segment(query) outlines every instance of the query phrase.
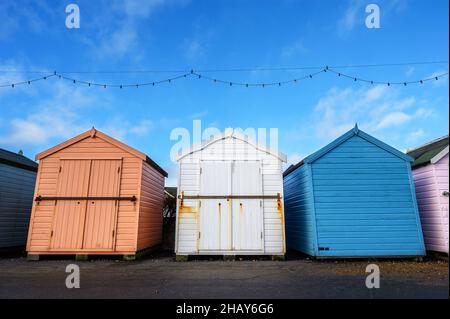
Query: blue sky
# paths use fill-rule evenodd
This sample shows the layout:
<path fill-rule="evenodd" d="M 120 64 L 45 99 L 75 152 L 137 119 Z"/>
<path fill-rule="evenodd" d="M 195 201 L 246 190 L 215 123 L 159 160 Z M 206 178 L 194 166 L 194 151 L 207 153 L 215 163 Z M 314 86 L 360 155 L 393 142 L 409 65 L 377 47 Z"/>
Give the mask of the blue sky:
<path fill-rule="evenodd" d="M 23 73 L 27 71 L 72 72 L 134 70 L 198 70 L 277 67 L 334 66 L 432 61 L 448 61 L 449 4 L 447 0 L 391 0 L 377 1 L 337 0 L 304 1 L 198 0 L 120 0 L 76 1 L 81 11 L 81 29 L 67 29 L 65 7 L 73 1 L 16 1 L 2 0 L 0 6 L 0 84 L 37 77 L 38 73 Z M 203 127 L 279 128 L 279 150 L 288 155 L 289 162 L 295 162 L 315 151 L 357 123 L 361 129 L 403 151 L 449 133 L 449 92 L 448 77 L 424 84 L 404 87 L 370 85 L 323 74 L 318 77 L 298 84 L 267 88 L 231 87 L 194 79 L 178 81 L 158 86 L 135 89 L 89 88 L 54 78 L 21 87 L 0 89 L 0 147 L 15 151 L 21 149 L 30 157 L 93 126 L 143 151 L 170 172 L 169 184 L 175 184 L 176 166 L 170 160 L 169 152 L 175 141 L 169 140 L 170 132 L 177 127 L 192 129 L 192 120 L 200 118 Z M 437 64 L 355 68 L 343 68 L 339 71 L 375 80 L 398 81 L 416 80 L 448 71 L 448 63 Z M 283 71 L 208 72 L 209 76 L 244 82 L 268 82 L 288 79 L 308 74 L 312 70 L 281 70 Z M 78 79 L 119 84 L 152 81 L 174 76 L 179 73 L 73 73 L 68 75 Z M 365 28 L 365 6 L 370 3 L 378 3 L 381 13 L 381 29 Z"/>

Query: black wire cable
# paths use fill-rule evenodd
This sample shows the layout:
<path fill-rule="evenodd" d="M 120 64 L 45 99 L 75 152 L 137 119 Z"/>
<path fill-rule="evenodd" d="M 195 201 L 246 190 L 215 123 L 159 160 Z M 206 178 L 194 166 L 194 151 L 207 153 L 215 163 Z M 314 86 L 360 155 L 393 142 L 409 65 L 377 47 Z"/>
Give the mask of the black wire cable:
<path fill-rule="evenodd" d="M 308 78 L 311 78 L 319 74 L 326 72 L 325 69 L 323 69 L 319 71 L 299 78 L 296 78 L 288 80 L 282 81 L 263 83 L 237 82 L 224 80 L 211 77 L 203 75 L 199 73 L 192 71 L 191 72 L 192 75 L 196 76 L 200 79 L 204 79 L 209 80 L 215 83 L 219 83 L 226 84 L 230 86 L 237 85 L 237 86 L 254 87 L 278 86 L 285 85 L 283 84 L 295 83 Z"/>
<path fill-rule="evenodd" d="M 32 79 L 19 82 L 7 84 L 0 85 L 0 88 L 9 87 L 15 88 L 13 87 L 26 84 L 31 84 L 31 83 L 43 80 L 47 80 L 47 79 L 55 76 L 57 74 L 53 73 L 55 74 L 51 74 L 38 78 Z"/>
<path fill-rule="evenodd" d="M 152 85 L 152 86 L 163 83 L 169 83 L 176 80 L 180 79 L 185 78 L 190 75 L 190 73 L 186 73 L 181 75 L 165 79 L 156 81 L 140 83 L 128 84 L 113 84 L 103 83 L 91 82 L 83 80 L 81 80 L 70 77 L 65 76 L 61 74 L 55 72 L 55 76 L 56 75 L 61 79 L 67 80 L 74 83 L 74 84 L 79 83 L 84 84 L 90 86 L 95 86 L 107 88 L 109 87 L 114 88 L 128 88 L 133 87 L 137 88 L 141 86 L 148 86 Z"/>
<path fill-rule="evenodd" d="M 338 75 L 339 77 L 351 79 L 355 82 L 362 82 L 381 85 L 395 85 L 422 84 L 429 81 L 438 79 L 448 75 L 449 73 L 447 72 L 431 77 L 413 81 L 405 81 L 401 82 L 395 81 L 390 82 L 384 81 L 369 80 L 337 71 L 327 66 L 320 70 L 301 77 L 281 81 L 267 82 L 245 82 L 231 81 L 213 77 L 207 76 L 198 71 L 191 70 L 190 72 L 185 73 L 172 77 L 160 80 L 148 82 L 128 84 L 117 84 L 92 82 L 67 76 L 57 72 L 38 78 L 7 84 L 0 85 L 0 88 L 10 87 L 14 88 L 17 86 L 28 84 L 54 77 L 68 81 L 77 84 L 107 88 L 129 88 L 133 87 L 138 88 L 142 86 L 153 86 L 164 83 L 170 83 L 177 80 L 190 77 L 195 77 L 199 79 L 204 79 L 216 83 L 225 84 L 229 86 L 260 87 L 279 86 L 295 83 L 307 79 L 311 79 L 320 74 L 329 72 Z"/>
<path fill-rule="evenodd" d="M 409 84 L 418 84 L 418 83 L 422 84 L 425 82 L 433 80 L 437 80 L 442 77 L 446 76 L 450 73 L 447 72 L 440 74 L 436 76 L 423 79 L 419 80 L 411 81 L 396 82 L 394 81 L 390 82 L 382 81 L 378 81 L 370 80 L 354 76 L 353 76 L 339 72 L 327 67 L 326 70 L 338 75 L 338 76 L 347 78 L 351 79 L 356 82 L 357 81 L 373 84 L 384 85 L 401 85 L 406 86 Z"/>

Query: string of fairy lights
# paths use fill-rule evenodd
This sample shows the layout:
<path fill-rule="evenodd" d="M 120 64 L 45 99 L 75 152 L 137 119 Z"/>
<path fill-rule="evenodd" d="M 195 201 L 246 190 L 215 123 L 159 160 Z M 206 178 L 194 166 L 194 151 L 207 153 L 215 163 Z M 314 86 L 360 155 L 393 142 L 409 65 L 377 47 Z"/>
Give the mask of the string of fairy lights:
<path fill-rule="evenodd" d="M 328 74 L 336 76 L 338 78 L 350 80 L 354 82 L 361 82 L 373 85 L 402 86 L 406 86 L 414 84 L 423 84 L 430 81 L 436 81 L 444 77 L 448 76 L 449 72 L 443 72 L 439 74 L 429 77 L 411 81 L 382 81 L 369 79 L 339 71 L 339 69 L 345 68 L 395 66 L 419 64 L 449 63 L 440 61 L 441 62 L 427 62 L 405 63 L 354 65 L 329 67 L 330 66 L 318 67 L 275 68 L 243 69 L 189 70 L 190 71 L 182 70 L 175 71 L 163 70 L 123 71 L 95 71 L 61 72 L 55 71 L 51 73 L 43 73 L 46 71 L 4 71 L 0 70 L 0 73 L 4 72 L 40 73 L 45 75 L 26 80 L 3 84 L 0 84 L 0 88 L 15 88 L 19 86 L 31 85 L 32 83 L 54 79 L 59 79 L 71 82 L 76 85 L 80 85 L 89 87 L 112 88 L 117 88 L 121 89 L 154 86 L 171 83 L 178 80 L 185 79 L 198 79 L 229 86 L 252 87 L 258 87 L 263 88 L 268 87 L 289 85 L 316 78 L 320 75 Z M 297 70 L 318 70 L 302 76 L 285 80 L 266 82 L 248 82 L 227 80 L 223 78 L 206 75 L 207 73 L 232 72 L 267 71 L 294 71 Z M 117 84 L 113 83 L 103 83 L 76 78 L 68 75 L 68 74 L 90 74 L 95 73 L 99 74 L 114 73 L 179 73 L 174 76 L 157 80 L 134 83 Z"/>

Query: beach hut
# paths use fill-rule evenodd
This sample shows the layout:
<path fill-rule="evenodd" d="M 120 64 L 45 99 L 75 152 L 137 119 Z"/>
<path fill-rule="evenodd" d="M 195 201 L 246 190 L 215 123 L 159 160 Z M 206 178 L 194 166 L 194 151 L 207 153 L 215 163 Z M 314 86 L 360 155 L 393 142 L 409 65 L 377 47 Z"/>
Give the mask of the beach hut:
<path fill-rule="evenodd" d="M 285 171 L 284 182 L 287 241 L 288 247 L 316 257 L 360 257 L 393 256 L 421 256 L 425 253 L 422 233 L 411 172 L 412 158 L 376 139 L 355 127 L 326 146 Z"/>
<path fill-rule="evenodd" d="M 284 224 L 284 214 L 282 204 L 283 193 L 282 176 L 282 163 L 286 161 L 286 156 L 256 142 L 238 130 L 229 129 L 206 140 L 198 146 L 194 146 L 178 157 L 179 168 L 175 250 L 178 260 L 186 260 L 188 255 L 221 255 L 230 258 L 237 255 L 269 255 L 275 258 L 283 258 L 285 251 Z"/>
<path fill-rule="evenodd" d="M 25 247 L 28 227 L 33 199 L 33 194 L 36 175 L 38 164 L 22 155 L 2 149 L 0 149 L 0 250 L 8 250 Z"/>
<path fill-rule="evenodd" d="M 449 254 L 449 137 L 448 135 L 441 138 L 414 149 L 408 151 L 408 154 L 415 159 L 412 165 L 416 193 L 419 209 L 424 237 L 427 250 Z"/>
<path fill-rule="evenodd" d="M 146 155 L 126 145 L 93 128 L 88 131 L 37 155 L 36 159 L 40 161 L 35 190 L 35 197 L 30 224 L 27 246 L 29 259 L 38 259 L 39 255 L 56 254 L 73 254 L 82 259 L 90 255 L 123 255 L 125 259 L 133 259 L 137 252 L 159 245 L 162 239 L 162 229 L 164 194 L 164 181 L 167 173 Z"/>

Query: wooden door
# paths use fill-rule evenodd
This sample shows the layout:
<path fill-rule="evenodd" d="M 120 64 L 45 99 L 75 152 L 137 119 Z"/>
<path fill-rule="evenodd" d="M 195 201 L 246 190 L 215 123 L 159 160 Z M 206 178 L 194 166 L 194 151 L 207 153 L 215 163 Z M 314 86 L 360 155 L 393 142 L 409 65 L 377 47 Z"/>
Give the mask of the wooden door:
<path fill-rule="evenodd" d="M 199 251 L 209 251 L 230 250 L 232 241 L 231 236 L 231 212 L 226 198 L 212 198 L 208 199 L 201 199 L 199 226 Z M 205 196 L 224 196 L 230 193 L 230 164 L 223 162 L 201 162 L 200 187 L 200 195 Z"/>
<path fill-rule="evenodd" d="M 113 250 L 115 241 L 115 230 L 117 209 L 119 204 L 117 200 L 91 199 L 87 202 L 87 207 L 84 231 L 83 249 L 90 250 Z M 113 197 L 118 197 L 120 188 L 121 164 L 121 160 L 92 160 L 89 186 L 88 197 L 95 197 L 104 198 Z"/>
<path fill-rule="evenodd" d="M 82 248 L 84 220 L 86 208 L 86 200 L 57 200 L 55 203 L 55 209 L 51 235 L 50 249 L 56 251 L 67 251 L 78 250 Z M 58 178 L 56 197 L 85 197 L 88 195 L 89 177 L 91 160 L 61 160 L 60 168 Z"/>
<path fill-rule="evenodd" d="M 242 196 L 243 198 L 236 198 L 232 204 L 232 214 L 233 226 L 232 230 L 233 236 L 233 246 L 234 250 L 254 251 L 259 251 L 263 249 L 263 226 L 262 199 L 257 197 L 262 197 L 262 185 L 260 169 L 260 163 L 256 161 L 252 162 L 237 162 L 233 163 L 232 172 L 232 196 Z M 245 198 L 247 196 L 254 196 L 257 198 Z"/>

